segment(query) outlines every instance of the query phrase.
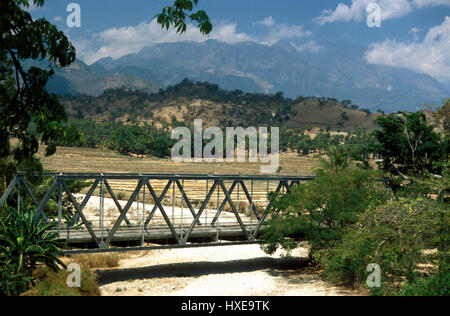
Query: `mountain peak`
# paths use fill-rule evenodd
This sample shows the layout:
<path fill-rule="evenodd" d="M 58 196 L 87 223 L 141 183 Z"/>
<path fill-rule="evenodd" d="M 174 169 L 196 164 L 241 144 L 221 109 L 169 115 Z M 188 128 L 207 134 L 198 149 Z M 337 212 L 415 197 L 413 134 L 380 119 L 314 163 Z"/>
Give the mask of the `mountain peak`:
<path fill-rule="evenodd" d="M 280 48 L 289 51 L 295 51 L 295 49 L 292 45 L 291 42 L 289 42 L 285 40 L 282 39 L 273 44 L 273 47 Z"/>

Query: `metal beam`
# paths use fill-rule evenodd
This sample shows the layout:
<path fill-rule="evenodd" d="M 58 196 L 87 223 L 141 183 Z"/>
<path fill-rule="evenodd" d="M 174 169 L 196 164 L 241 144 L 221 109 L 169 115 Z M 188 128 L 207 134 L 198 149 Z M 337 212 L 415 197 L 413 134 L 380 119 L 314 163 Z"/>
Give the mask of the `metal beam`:
<path fill-rule="evenodd" d="M 29 195 L 33 201 L 36 206 L 37 208 L 39 204 L 39 203 L 37 199 L 31 189 L 29 185 L 25 179 L 22 179 L 21 182 L 24 186 L 26 191 Z"/>
<path fill-rule="evenodd" d="M 146 184 L 148 188 L 150 193 L 155 201 L 156 204 L 162 214 L 164 219 L 177 243 L 181 243 L 182 241 L 178 236 L 174 227 L 165 211 L 164 207 L 161 204 L 156 194 L 149 181 L 146 181 L 145 185 Z"/>
<path fill-rule="evenodd" d="M 62 179 L 67 180 L 100 180 L 104 179 L 119 180 L 143 180 L 147 179 L 152 180 L 194 180 L 204 180 L 243 181 L 248 181 L 252 180 L 257 181 L 278 181 L 282 180 L 287 181 L 306 181 L 314 179 L 316 177 L 294 176 L 274 176 L 252 175 L 247 176 L 243 175 L 217 175 L 171 174 L 146 174 L 124 173 L 102 173 L 104 174 L 96 173 L 43 173 L 42 176 L 49 177 L 53 177 L 57 176 Z"/>
<path fill-rule="evenodd" d="M 173 249 L 199 248 L 212 247 L 236 246 L 237 245 L 251 245 L 260 244 L 262 241 L 251 240 L 253 241 L 231 242 L 217 242 L 213 243 L 201 244 L 197 243 L 189 244 L 185 244 L 163 245 L 159 246 L 139 247 L 132 247 L 114 248 L 102 249 L 68 250 L 63 251 L 63 255 L 67 256 L 83 254 L 109 253 L 116 253 L 131 252 L 156 250 Z"/>
<path fill-rule="evenodd" d="M 262 226 L 266 219 L 268 215 L 268 211 L 269 211 L 273 203 L 273 199 L 269 199 L 269 202 L 267 206 L 266 205 L 266 209 L 262 218 L 259 222 L 253 234 L 253 238 L 256 238 L 260 231 Z M 283 185 L 282 182 L 280 182 L 275 192 L 275 194 L 280 192 L 281 189 Z"/>
<path fill-rule="evenodd" d="M 135 190 L 130 198 L 130 199 L 117 220 L 114 225 L 107 238 L 106 241 L 102 244 L 101 248 L 106 248 L 110 243 L 114 235 L 120 226 L 122 222 L 126 216 L 127 213 L 131 207 L 136 197 L 143 185 L 143 181 L 139 181 L 139 182 Z"/>
<path fill-rule="evenodd" d="M 227 202 L 227 200 L 228 199 L 224 198 L 212 222 L 210 223 L 215 226 Z M 229 192 L 230 196 L 233 192 L 238 182 L 236 181 L 235 180 L 230 188 Z"/>
<path fill-rule="evenodd" d="M 13 181 L 10 183 L 2 196 L 0 200 L 0 211 L 2 210 L 3 206 L 5 203 L 7 199 L 15 187 L 17 183 L 17 178 L 15 177 Z"/>
<path fill-rule="evenodd" d="M 56 188 L 58 184 L 58 182 L 55 178 L 49 189 L 42 200 L 41 201 L 39 205 L 36 213 L 34 219 L 37 220 L 40 216 L 52 195 Z M 48 221 L 48 220 L 45 215 L 46 214 L 43 214 L 46 219 L 47 223 Z"/>
<path fill-rule="evenodd" d="M 176 183 L 181 193 L 183 198 L 186 202 L 190 211 L 195 219 L 196 213 L 185 192 L 183 187 L 180 183 L 179 180 L 176 180 Z M 199 220 L 198 224 L 201 225 L 200 221 Z"/>
<path fill-rule="evenodd" d="M 224 181 L 219 181 L 219 185 L 220 185 L 225 195 L 225 196 L 229 203 L 232 208 L 232 209 L 235 214 L 237 220 L 243 231 L 245 235 L 247 240 L 249 240 L 248 232 L 247 231 L 246 227 L 242 221 L 242 220 L 228 192 L 223 182 Z"/>
<path fill-rule="evenodd" d="M 124 212 L 114 193 L 107 180 L 106 178 L 104 181 L 104 184 L 108 191 L 116 206 L 120 213 Z M 126 215 L 124 219 L 128 226 L 131 226 L 131 224 Z"/>
<path fill-rule="evenodd" d="M 258 213 L 255 205 L 254 205 L 252 197 L 250 195 L 244 182 L 240 182 L 246 196 L 250 205 L 252 210 L 256 216 L 257 220 L 260 221 L 261 219 L 261 218 Z"/>
<path fill-rule="evenodd" d="M 98 185 L 100 181 L 101 180 L 95 180 L 95 181 L 86 195 L 81 205 L 80 206 L 80 210 L 82 211 L 86 205 L 93 194 Z M 81 214 L 76 213 L 73 218 L 70 224 L 68 225 L 73 226 L 78 220 L 78 216 Z M 65 187 L 67 188 L 67 184 Z"/>
<path fill-rule="evenodd" d="M 214 181 L 214 183 L 212 187 L 204 201 L 200 209 L 186 233 L 184 240 L 184 242 L 187 242 L 189 239 L 196 224 L 199 220 L 200 219 L 203 212 L 208 204 L 209 201 L 211 197 L 214 193 L 216 188 L 218 185 L 218 181 Z"/>
<path fill-rule="evenodd" d="M 100 247 L 101 243 L 99 239 L 98 239 L 96 235 L 83 213 L 84 206 L 87 205 L 84 203 L 87 203 L 86 198 L 85 200 L 81 206 L 79 206 L 77 201 L 75 197 L 73 195 L 70 190 L 67 186 L 65 182 L 63 182 L 63 187 L 66 192 L 67 193 L 69 198 L 72 202 L 75 208 L 77 213 L 81 218 L 89 233 L 94 240 L 96 244 Z M 67 223 L 69 229 L 71 225 L 69 224 L 71 223 Z M 94 189 L 95 191 L 95 186 Z"/>
<path fill-rule="evenodd" d="M 151 220 L 158 209 L 158 207 L 155 201 L 155 204 L 151 212 L 147 218 L 145 222 L 145 227 L 146 229 Z M 161 203 L 171 186 L 173 182 L 174 181 L 170 180 L 169 181 L 166 186 L 159 198 L 158 201 Z"/>

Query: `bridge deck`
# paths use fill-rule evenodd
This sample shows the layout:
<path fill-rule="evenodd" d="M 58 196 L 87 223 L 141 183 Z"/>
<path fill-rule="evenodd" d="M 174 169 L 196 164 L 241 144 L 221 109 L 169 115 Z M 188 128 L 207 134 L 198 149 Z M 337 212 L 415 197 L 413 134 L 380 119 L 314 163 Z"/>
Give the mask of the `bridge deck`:
<path fill-rule="evenodd" d="M 161 225 L 162 226 L 153 226 L 149 229 L 143 231 L 141 227 L 122 227 L 114 234 L 111 240 L 113 242 L 138 242 L 144 240 L 144 242 L 151 242 L 164 241 L 177 242 L 169 228 Z M 243 241 L 247 240 L 245 235 L 239 224 L 230 223 L 226 224 L 222 224 L 218 227 L 210 225 L 205 225 L 197 226 L 190 236 L 190 240 L 200 239 L 239 240 Z M 87 230 L 70 230 L 69 232 L 63 229 L 60 234 L 60 239 L 66 242 L 70 245 L 88 243 L 94 242 L 94 240 Z M 106 239 L 111 230 L 108 229 L 103 230 L 103 235 L 101 229 L 96 228 L 92 229 L 99 240 Z M 175 228 L 178 238 L 183 238 L 186 234 L 189 227 Z M 256 228 L 256 223 L 244 222 L 250 237 Z M 57 231 L 52 232 L 57 233 Z"/>

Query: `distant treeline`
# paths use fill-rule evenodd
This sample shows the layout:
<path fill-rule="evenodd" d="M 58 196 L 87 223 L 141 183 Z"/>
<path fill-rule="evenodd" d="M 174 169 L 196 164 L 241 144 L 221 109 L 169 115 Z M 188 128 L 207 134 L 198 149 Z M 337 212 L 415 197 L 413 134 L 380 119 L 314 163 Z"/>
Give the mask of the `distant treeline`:
<path fill-rule="evenodd" d="M 365 161 L 374 157 L 376 141 L 376 138 L 372 135 L 359 128 L 355 128 L 352 133 L 333 133 L 323 130 L 311 137 L 310 128 L 302 129 L 292 129 L 282 128 L 280 132 L 280 151 L 286 151 L 290 150 L 295 151 L 300 155 L 308 155 L 311 153 L 315 153 L 326 154 L 330 147 L 345 145 L 349 150 L 355 160 Z"/>
<path fill-rule="evenodd" d="M 74 119 L 71 124 L 76 127 L 82 132 L 83 136 L 80 142 L 76 144 L 71 144 L 78 147 L 95 148 L 104 147 L 125 155 L 132 154 L 143 156 L 166 157 L 170 155 L 171 148 L 175 143 L 171 138 L 171 133 L 167 127 L 160 128 L 146 124 L 141 125 L 131 124 L 131 125 L 120 122 L 99 122 L 89 119 Z"/>
<path fill-rule="evenodd" d="M 170 126 L 167 124 L 160 128 L 146 123 L 139 125 L 134 123 L 128 124 L 121 122 L 100 122 L 89 119 L 72 119 L 72 125 L 78 128 L 83 134 L 81 141 L 74 145 L 78 147 L 93 148 L 107 148 L 125 155 L 151 156 L 160 158 L 169 157 L 172 149 L 177 141 L 171 138 L 171 132 L 173 128 L 187 125 L 181 122 L 173 121 Z M 290 151 L 294 151 L 301 155 L 308 155 L 312 153 L 326 154 L 328 149 L 333 146 L 347 145 L 356 160 L 367 160 L 373 152 L 376 141 L 374 137 L 362 130 L 357 128 L 352 133 L 338 134 L 323 130 L 313 136 L 312 135 L 310 126 L 305 128 L 292 129 L 284 128 L 280 128 L 280 151 L 285 152 Z M 206 145 L 211 140 L 203 140 L 203 145 Z M 192 130 L 191 135 L 194 135 L 191 125 L 186 126 Z M 225 130 L 223 134 L 225 144 Z M 270 140 L 268 146 L 270 150 Z M 248 141 L 246 146 L 248 149 Z"/>

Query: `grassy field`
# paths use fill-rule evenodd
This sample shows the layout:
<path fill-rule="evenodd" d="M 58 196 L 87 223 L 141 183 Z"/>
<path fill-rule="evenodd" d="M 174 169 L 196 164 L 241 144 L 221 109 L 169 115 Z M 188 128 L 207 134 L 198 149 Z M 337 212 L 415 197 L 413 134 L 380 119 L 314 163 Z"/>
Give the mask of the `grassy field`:
<path fill-rule="evenodd" d="M 59 147 L 55 155 L 48 157 L 44 157 L 42 147 L 39 153 L 45 170 L 49 171 L 64 172 L 79 172 L 132 173 L 151 173 L 196 174 L 217 174 L 240 175 L 256 175 L 260 174 L 261 163 L 184 163 L 178 163 L 168 159 L 146 158 L 142 159 L 133 157 L 120 155 L 109 150 L 65 147 Z M 316 166 L 318 159 L 313 157 L 300 157 L 295 153 L 284 153 L 280 155 L 280 164 L 281 168 L 280 175 L 300 175 L 305 176 L 313 174 L 312 168 Z"/>

